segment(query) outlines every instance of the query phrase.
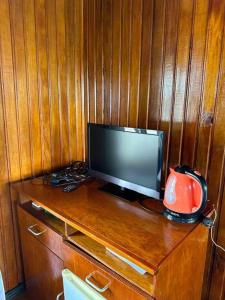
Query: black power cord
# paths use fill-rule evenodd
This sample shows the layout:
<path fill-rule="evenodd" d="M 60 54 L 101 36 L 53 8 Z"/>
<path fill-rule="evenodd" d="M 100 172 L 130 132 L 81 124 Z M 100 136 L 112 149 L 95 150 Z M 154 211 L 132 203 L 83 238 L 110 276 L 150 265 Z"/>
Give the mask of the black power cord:
<path fill-rule="evenodd" d="M 64 187 L 63 191 L 68 191 L 68 187 L 72 185 L 74 186 L 78 186 L 85 182 L 91 178 L 89 174 L 88 173 L 88 165 L 86 162 L 82 161 L 73 161 L 67 166 L 63 167 L 43 176 L 42 181 L 43 184 L 50 185 L 54 187 Z"/>

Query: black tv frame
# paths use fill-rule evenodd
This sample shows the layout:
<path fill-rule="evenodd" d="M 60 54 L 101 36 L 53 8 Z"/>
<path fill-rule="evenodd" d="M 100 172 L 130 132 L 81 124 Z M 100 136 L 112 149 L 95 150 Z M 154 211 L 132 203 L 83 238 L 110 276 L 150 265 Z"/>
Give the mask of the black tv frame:
<path fill-rule="evenodd" d="M 103 190 L 108 191 L 119 196 L 126 198 L 129 200 L 133 200 L 130 192 L 133 191 L 135 192 L 133 198 L 138 198 L 139 193 L 140 194 L 157 199 L 160 199 L 161 191 L 161 180 L 163 161 L 163 148 L 164 132 L 162 131 L 147 129 L 135 128 L 127 127 L 123 127 L 111 125 L 88 123 L 87 129 L 88 145 L 88 158 L 89 174 L 92 176 L 113 184 L 111 187 L 108 183 L 105 188 L 103 186 Z M 91 168 L 90 150 L 90 127 L 96 126 L 113 130 L 128 132 L 138 133 L 142 134 L 157 135 L 159 138 L 160 144 L 158 156 L 159 157 L 157 177 L 157 188 L 156 190 L 139 185 L 107 174 L 98 171 Z M 119 187 L 120 191 L 119 190 L 116 194 L 115 189 L 116 191 L 115 185 Z M 126 193 L 126 189 L 128 189 L 128 193 Z M 127 198 L 125 194 L 128 194 Z"/>

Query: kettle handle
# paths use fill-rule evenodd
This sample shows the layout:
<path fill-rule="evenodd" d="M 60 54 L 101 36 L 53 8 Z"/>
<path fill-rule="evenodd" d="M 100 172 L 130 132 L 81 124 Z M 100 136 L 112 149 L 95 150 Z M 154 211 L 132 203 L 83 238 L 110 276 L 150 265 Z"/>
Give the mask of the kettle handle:
<path fill-rule="evenodd" d="M 184 172 L 195 180 L 200 186 L 202 190 L 202 203 L 200 207 L 199 206 L 199 210 L 203 211 L 206 206 L 207 202 L 207 184 L 205 178 L 202 176 L 197 174 L 197 172 L 193 170 L 188 167 L 183 167 Z"/>

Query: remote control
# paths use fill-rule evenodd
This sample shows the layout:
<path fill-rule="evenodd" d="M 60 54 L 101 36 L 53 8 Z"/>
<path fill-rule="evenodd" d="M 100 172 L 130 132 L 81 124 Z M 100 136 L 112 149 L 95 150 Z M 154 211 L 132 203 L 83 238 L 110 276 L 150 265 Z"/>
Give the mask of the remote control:
<path fill-rule="evenodd" d="M 71 192 L 76 189 L 77 189 L 78 185 L 74 184 L 69 184 L 71 185 L 67 185 L 64 189 L 63 187 L 63 192 Z"/>

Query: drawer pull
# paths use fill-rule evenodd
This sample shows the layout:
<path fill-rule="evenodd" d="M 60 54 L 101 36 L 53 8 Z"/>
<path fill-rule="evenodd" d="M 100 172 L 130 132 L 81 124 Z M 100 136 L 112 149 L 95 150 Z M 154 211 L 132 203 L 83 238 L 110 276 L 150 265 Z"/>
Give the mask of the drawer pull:
<path fill-rule="evenodd" d="M 97 274 L 97 271 L 94 271 L 85 278 L 86 283 L 87 283 L 97 291 L 100 293 L 102 293 L 104 292 L 108 289 L 111 282 L 109 281 L 105 286 L 101 288 L 94 284 L 91 280 L 91 279 L 96 272 Z"/>
<path fill-rule="evenodd" d="M 61 296 L 65 293 L 62 292 L 58 294 L 56 298 L 56 300 L 60 300 Z"/>
<path fill-rule="evenodd" d="M 35 236 L 39 236 L 46 232 L 46 230 L 40 231 L 36 231 L 36 233 L 33 229 L 36 225 L 37 227 L 37 224 L 33 224 L 35 225 L 32 225 L 28 227 L 28 231 L 34 235 Z"/>

